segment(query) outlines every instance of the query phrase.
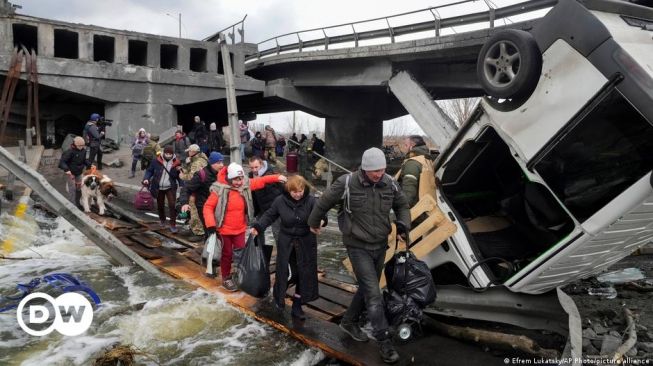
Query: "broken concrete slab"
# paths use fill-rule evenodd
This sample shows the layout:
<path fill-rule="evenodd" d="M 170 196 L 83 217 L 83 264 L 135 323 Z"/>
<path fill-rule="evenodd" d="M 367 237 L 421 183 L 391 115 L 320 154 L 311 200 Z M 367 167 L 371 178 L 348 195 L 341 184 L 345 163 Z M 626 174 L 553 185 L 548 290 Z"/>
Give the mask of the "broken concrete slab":
<path fill-rule="evenodd" d="M 610 355 L 614 353 L 619 347 L 622 343 L 621 337 L 616 337 L 613 335 L 609 334 L 604 336 L 602 341 L 600 355 Z"/>

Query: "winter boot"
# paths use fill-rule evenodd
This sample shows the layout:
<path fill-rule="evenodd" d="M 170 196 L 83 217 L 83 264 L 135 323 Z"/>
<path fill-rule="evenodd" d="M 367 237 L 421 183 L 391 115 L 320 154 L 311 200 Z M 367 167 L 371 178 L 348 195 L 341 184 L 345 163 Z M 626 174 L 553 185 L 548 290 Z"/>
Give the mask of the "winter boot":
<path fill-rule="evenodd" d="M 380 355 L 382 359 L 385 363 L 392 364 L 396 363 L 399 359 L 399 355 L 395 349 L 393 345 L 390 337 L 378 341 Z"/>
<path fill-rule="evenodd" d="M 301 296 L 296 294 L 293 296 L 293 300 L 291 314 L 294 317 L 299 319 L 300 320 L 305 320 L 306 316 L 302 308 L 301 297 Z"/>
<path fill-rule="evenodd" d="M 339 327 L 353 339 L 359 342 L 368 342 L 369 338 L 361 329 L 357 324 L 353 322 L 348 322 L 343 319 L 340 323 Z"/>

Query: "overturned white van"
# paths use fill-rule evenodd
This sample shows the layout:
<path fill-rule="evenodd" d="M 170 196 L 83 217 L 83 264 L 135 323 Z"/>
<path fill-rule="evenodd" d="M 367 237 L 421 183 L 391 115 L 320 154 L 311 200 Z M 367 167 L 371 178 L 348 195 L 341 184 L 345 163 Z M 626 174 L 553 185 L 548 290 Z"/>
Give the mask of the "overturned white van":
<path fill-rule="evenodd" d="M 531 33 L 514 30 L 497 31 L 480 51 L 477 74 L 488 95 L 435 162 L 438 181 L 437 203 L 457 226 L 457 232 L 424 258 L 431 267 L 445 269 L 448 274 L 454 269 L 474 287 L 481 288 L 493 285 L 503 285 L 515 292 L 538 294 L 601 271 L 653 239 L 653 184 L 651 174 L 653 167 L 653 9 L 624 2 L 562 0 L 544 17 Z"/>

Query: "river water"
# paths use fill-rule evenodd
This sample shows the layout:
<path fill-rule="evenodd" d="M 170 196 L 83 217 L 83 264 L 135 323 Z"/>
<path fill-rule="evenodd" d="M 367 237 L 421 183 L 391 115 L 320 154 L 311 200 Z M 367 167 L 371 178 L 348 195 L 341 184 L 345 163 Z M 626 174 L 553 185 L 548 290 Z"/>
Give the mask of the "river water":
<path fill-rule="evenodd" d="M 30 336 L 18 326 L 15 309 L 0 313 L 0 365 L 89 365 L 107 349 L 117 343 L 133 345 L 147 355 L 136 358 L 141 365 L 316 365 L 325 358 L 321 351 L 312 349 L 293 339 L 234 310 L 218 295 L 195 289 L 180 281 L 163 280 L 139 270 L 112 266 L 108 261 L 108 257 L 61 217 L 50 218 L 30 209 L 23 221 L 5 213 L 0 218 L 0 243 L 13 234 L 17 249 L 10 256 L 32 258 L 25 260 L 0 260 L 0 297 L 16 294 L 16 283 L 24 283 L 52 272 L 69 272 L 86 283 L 101 296 L 102 304 L 95 311 L 91 328 L 82 335 L 72 337 L 59 335 L 56 331 L 44 337 Z M 333 245 L 338 237 L 332 233 L 320 237 L 320 266 L 330 271 L 342 272 L 341 260 L 345 254 L 341 246 Z M 44 292 L 56 289 L 45 287 Z M 50 293 L 55 297 L 60 293 Z"/>

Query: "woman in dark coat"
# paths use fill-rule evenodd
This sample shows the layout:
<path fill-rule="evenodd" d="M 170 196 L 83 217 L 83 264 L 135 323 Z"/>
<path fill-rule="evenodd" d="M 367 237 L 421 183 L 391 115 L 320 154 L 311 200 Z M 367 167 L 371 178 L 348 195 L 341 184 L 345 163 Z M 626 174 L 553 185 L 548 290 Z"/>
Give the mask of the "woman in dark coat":
<path fill-rule="evenodd" d="M 142 184 L 148 187 L 153 197 L 155 197 L 157 202 L 157 208 L 161 224 L 161 229 L 166 228 L 166 218 L 164 206 L 165 200 L 167 199 L 170 218 L 170 231 L 177 234 L 176 219 L 176 192 L 178 186 L 183 186 L 183 182 L 178 175 L 181 168 L 181 164 L 174 154 L 172 145 L 168 145 L 164 149 L 162 154 L 156 158 L 146 170 Z"/>
<path fill-rule="evenodd" d="M 278 218 L 280 218 L 281 226 L 277 243 L 276 276 L 273 292 L 275 303 L 279 309 L 283 309 L 285 296 L 288 285 L 288 265 L 292 265 L 296 278 L 296 289 L 293 297 L 292 316 L 302 319 L 306 319 L 301 305 L 314 300 L 318 298 L 317 255 L 317 242 L 315 234 L 311 232 L 307 222 L 309 216 L 317 200 L 306 188 L 307 184 L 303 177 L 297 175 L 288 178 L 284 194 L 276 198 L 270 208 L 264 213 L 262 217 L 252 224 L 251 234 L 256 235 L 260 234 Z M 296 263 L 291 263 L 291 254 L 294 250 Z M 323 226 L 326 225 L 326 217 L 323 217 Z"/>

